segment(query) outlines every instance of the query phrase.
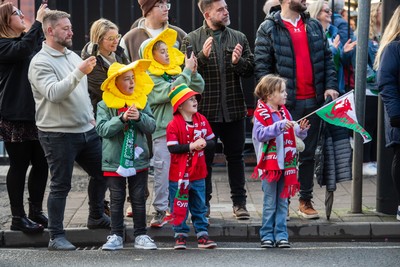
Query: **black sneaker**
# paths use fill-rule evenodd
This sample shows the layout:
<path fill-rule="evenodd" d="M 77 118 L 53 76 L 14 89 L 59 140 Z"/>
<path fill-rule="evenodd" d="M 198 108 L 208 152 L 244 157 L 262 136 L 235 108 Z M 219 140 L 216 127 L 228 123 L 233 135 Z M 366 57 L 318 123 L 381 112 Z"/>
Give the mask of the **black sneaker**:
<path fill-rule="evenodd" d="M 279 248 L 289 248 L 291 247 L 290 243 L 286 240 L 279 240 L 278 242 L 277 240 L 276 246 Z"/>
<path fill-rule="evenodd" d="M 246 205 L 236 205 L 234 206 L 233 207 L 233 214 L 236 218 L 238 220 L 246 220 L 250 219 L 250 215 L 248 211 L 247 210 Z"/>
<path fill-rule="evenodd" d="M 111 227 L 110 223 L 111 225 L 110 217 L 108 217 L 104 212 L 101 218 L 95 219 L 89 216 L 88 219 L 87 224 L 87 228 L 90 229 L 110 229 Z"/>
<path fill-rule="evenodd" d="M 275 247 L 275 245 L 274 241 L 270 240 L 263 240 L 265 241 L 261 241 L 261 248 L 271 248 Z"/>
<path fill-rule="evenodd" d="M 175 237 L 175 242 L 174 249 L 179 250 L 181 250 L 186 249 L 187 237 L 184 235 L 177 235 L 179 236 Z"/>

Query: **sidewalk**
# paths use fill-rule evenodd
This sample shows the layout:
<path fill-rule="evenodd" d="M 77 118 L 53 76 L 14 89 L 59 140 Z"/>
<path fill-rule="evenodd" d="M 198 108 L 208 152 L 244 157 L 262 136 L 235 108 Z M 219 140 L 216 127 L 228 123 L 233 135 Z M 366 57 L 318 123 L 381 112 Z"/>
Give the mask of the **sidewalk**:
<path fill-rule="evenodd" d="M 325 187 L 321 188 L 316 184 L 314 188 L 314 206 L 319 211 L 320 219 L 316 220 L 306 220 L 297 216 L 298 200 L 293 198 L 289 207 L 291 219 L 288 223 L 289 236 L 291 241 L 338 241 L 342 240 L 353 241 L 400 241 L 400 224 L 393 215 L 387 215 L 375 212 L 376 202 L 376 177 L 365 176 L 363 181 L 362 214 L 351 214 L 351 182 L 338 183 L 337 190 L 334 194 L 334 203 L 330 220 L 326 220 L 324 203 L 325 195 Z M 232 214 L 232 205 L 225 167 L 215 167 L 213 174 L 213 197 L 211 201 L 211 214 L 209 232 L 210 236 L 217 241 L 258 241 L 261 222 L 263 195 L 261 189 L 261 182 L 250 178 L 253 168 L 251 167 L 246 168 L 247 208 L 251 215 L 251 220 L 237 221 Z M 75 167 L 71 191 L 68 197 L 64 221 L 67 237 L 73 244 L 80 246 L 97 246 L 104 243 L 108 234 L 108 230 L 90 230 L 85 227 L 88 213 L 87 184 L 88 177 L 80 168 Z M 5 180 L 8 166 L 0 166 L 0 247 L 47 246 L 49 236 L 46 230 L 43 234 L 33 235 L 27 235 L 17 231 L 10 231 L 11 219 Z M 173 232 L 171 226 L 167 225 L 160 229 L 149 228 L 148 234 L 157 241 L 172 241 Z M 133 242 L 132 218 L 125 218 L 126 229 L 125 236 L 125 242 Z M 147 202 L 147 217 L 149 222 L 152 217 L 152 190 L 153 182 L 151 178 L 149 186 L 151 194 Z M 48 187 L 44 198 L 47 199 Z M 191 236 L 195 235 L 192 231 Z"/>

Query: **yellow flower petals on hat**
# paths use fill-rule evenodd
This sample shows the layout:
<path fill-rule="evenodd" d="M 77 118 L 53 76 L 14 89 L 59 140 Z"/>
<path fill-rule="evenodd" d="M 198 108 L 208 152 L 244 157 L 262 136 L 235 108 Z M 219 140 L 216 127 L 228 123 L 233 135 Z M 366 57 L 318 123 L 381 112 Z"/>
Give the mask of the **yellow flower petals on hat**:
<path fill-rule="evenodd" d="M 144 59 L 141 59 L 127 65 L 121 64 L 117 62 L 112 63 L 108 70 L 108 77 L 102 84 L 100 89 L 104 91 L 102 97 L 107 107 L 112 108 L 116 108 L 118 109 L 124 107 L 125 105 L 130 106 L 134 103 L 137 109 L 142 109 L 146 106 L 147 100 L 147 95 L 150 93 L 154 86 L 154 83 L 150 77 L 146 72 L 152 61 Z M 133 69 L 135 85 L 133 95 L 126 95 L 120 92 L 115 83 L 115 79 L 122 74 Z"/>
<path fill-rule="evenodd" d="M 185 56 L 181 51 L 174 46 L 177 39 L 178 34 L 174 29 L 167 28 L 161 32 L 158 36 L 150 40 L 143 50 L 143 58 L 151 60 L 151 64 L 147 71 L 155 75 L 160 76 L 166 73 L 173 76 L 180 74 L 182 70 L 180 66 L 184 63 Z M 154 59 L 153 54 L 153 48 L 154 44 L 159 41 L 163 41 L 167 45 L 169 54 L 170 64 L 166 65 L 161 64 Z"/>

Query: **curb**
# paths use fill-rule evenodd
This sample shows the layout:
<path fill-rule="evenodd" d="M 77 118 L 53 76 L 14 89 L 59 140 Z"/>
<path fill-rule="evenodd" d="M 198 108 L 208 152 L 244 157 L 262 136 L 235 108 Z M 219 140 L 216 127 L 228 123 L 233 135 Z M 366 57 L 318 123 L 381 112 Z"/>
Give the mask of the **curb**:
<path fill-rule="evenodd" d="M 348 223 L 304 224 L 292 224 L 288 223 L 288 228 L 289 236 L 291 241 L 306 242 L 332 242 L 343 241 L 350 242 L 354 241 L 375 242 L 394 242 L 400 241 L 400 230 L 399 223 L 395 222 L 371 222 L 358 222 L 356 223 L 350 222 Z M 209 234 L 215 241 L 234 242 L 254 242 L 259 241 L 259 234 L 260 224 L 213 224 L 209 229 Z M 46 247 L 49 240 L 48 232 L 46 229 L 42 234 L 29 235 L 16 231 L 7 230 L 0 232 L 1 236 L 1 242 L 0 247 Z M 98 246 L 103 245 L 110 230 L 105 229 L 95 230 L 91 230 L 84 228 L 65 228 L 67 239 L 76 246 Z M 161 229 L 148 228 L 148 234 L 158 242 L 162 241 L 169 242 L 173 242 L 173 232 L 171 226 L 165 226 Z M 134 242 L 133 229 L 125 229 L 124 240 L 125 243 Z M 192 229 L 189 236 L 194 240 L 194 234 Z"/>

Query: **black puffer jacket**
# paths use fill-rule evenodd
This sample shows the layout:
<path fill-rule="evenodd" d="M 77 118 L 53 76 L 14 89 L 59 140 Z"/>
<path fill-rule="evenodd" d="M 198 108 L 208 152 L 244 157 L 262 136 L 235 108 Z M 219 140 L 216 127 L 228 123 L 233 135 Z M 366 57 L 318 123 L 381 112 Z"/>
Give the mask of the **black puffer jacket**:
<path fill-rule="evenodd" d="M 278 11 L 267 18 L 258 28 L 255 44 L 255 75 L 258 82 L 264 75 L 273 73 L 281 76 L 287 79 L 287 90 L 288 96 L 286 106 L 290 108 L 294 107 L 296 99 L 296 65 L 293 45 L 289 32 L 285 26 L 280 16 L 281 12 Z M 301 18 L 305 22 L 309 48 L 311 59 L 313 76 L 317 102 L 322 105 L 324 98 L 324 94 L 325 90 L 330 89 L 338 90 L 336 74 L 331 52 L 322 27 L 318 21 L 309 17 L 309 13 L 302 13 Z"/>
<path fill-rule="evenodd" d="M 352 180 L 352 151 L 349 138 L 348 129 L 323 122 L 321 126 L 320 140 L 319 140 L 315 155 L 315 173 L 317 181 L 320 186 L 326 186 L 326 190 L 332 192 L 336 190 L 336 184 L 340 182 Z"/>

